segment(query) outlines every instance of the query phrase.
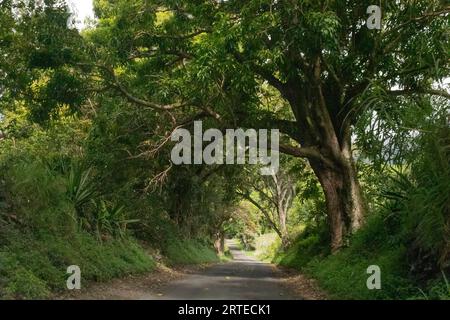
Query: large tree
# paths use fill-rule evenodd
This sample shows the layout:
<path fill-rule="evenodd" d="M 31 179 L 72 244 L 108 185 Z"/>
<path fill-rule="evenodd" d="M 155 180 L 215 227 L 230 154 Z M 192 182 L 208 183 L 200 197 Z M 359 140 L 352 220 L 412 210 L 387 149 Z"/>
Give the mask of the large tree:
<path fill-rule="evenodd" d="M 352 132 L 366 106 L 391 108 L 412 101 L 430 99 L 434 96 L 450 97 L 449 93 L 436 88 L 433 84 L 449 75 L 449 7 L 446 1 L 431 0 L 403 1 L 378 1 L 382 11 L 382 30 L 369 30 L 365 24 L 370 1 L 295 0 L 275 1 L 270 0 L 228 1 L 197 0 L 193 1 L 121 0 L 113 1 L 99 0 L 94 2 L 99 23 L 95 30 L 86 33 L 88 59 L 84 61 L 67 61 L 70 66 L 95 73 L 89 92 L 109 90 L 131 104 L 154 111 L 161 120 L 157 127 L 164 143 L 173 128 L 190 125 L 195 119 L 205 119 L 204 127 L 218 127 L 222 129 L 234 127 L 277 128 L 284 134 L 280 151 L 294 156 L 307 158 L 322 187 L 325 196 L 333 250 L 340 249 L 347 233 L 358 229 L 364 222 L 364 203 L 352 151 Z M 73 78 L 74 70 L 63 67 L 64 76 Z"/>

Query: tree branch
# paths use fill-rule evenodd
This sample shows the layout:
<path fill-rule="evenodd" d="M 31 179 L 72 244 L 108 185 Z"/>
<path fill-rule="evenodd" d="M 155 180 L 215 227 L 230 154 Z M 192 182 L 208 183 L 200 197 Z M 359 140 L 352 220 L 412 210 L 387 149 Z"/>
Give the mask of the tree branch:
<path fill-rule="evenodd" d="M 138 98 L 133 95 L 129 92 L 116 79 L 115 84 L 114 82 L 114 87 L 117 88 L 128 101 L 136 104 L 154 109 L 162 111 L 166 111 L 171 110 L 178 108 L 186 107 L 189 104 L 185 103 L 178 103 L 163 105 L 159 104 L 149 101 Z"/>
<path fill-rule="evenodd" d="M 407 25 L 414 22 L 419 22 L 428 18 L 433 17 L 434 17 L 450 13 L 450 6 L 446 6 L 446 7 L 441 8 L 441 10 L 432 12 L 424 13 L 423 15 L 416 17 L 412 18 L 409 20 L 396 26 L 396 27 L 388 31 L 391 33 L 392 32 L 396 32 Z"/>
<path fill-rule="evenodd" d="M 79 63 L 78 66 L 87 67 L 95 67 L 100 69 L 104 71 L 112 78 L 113 82 L 111 86 L 116 89 L 130 102 L 153 109 L 161 111 L 167 111 L 188 106 L 190 103 L 179 103 L 181 102 L 176 103 L 163 105 L 146 100 L 141 99 L 135 96 L 131 93 L 121 84 L 116 75 L 113 68 L 104 65 L 98 64 L 93 64 Z"/>
<path fill-rule="evenodd" d="M 135 35 L 135 39 L 139 39 L 143 36 L 147 36 L 157 38 L 162 38 L 176 40 L 183 40 L 195 37 L 203 33 L 210 33 L 211 31 L 207 29 L 200 29 L 198 30 L 193 32 L 189 34 L 180 35 L 162 34 L 151 34 L 150 32 L 144 31 L 140 32 Z"/>
<path fill-rule="evenodd" d="M 236 52 L 232 52 L 232 53 L 235 58 L 240 64 L 248 66 L 252 71 L 265 80 L 272 86 L 281 92 L 281 93 L 284 92 L 285 86 L 282 82 L 278 79 L 269 71 L 251 61 L 247 60 L 247 62 L 244 58 L 240 53 Z"/>
<path fill-rule="evenodd" d="M 265 217 L 270 225 L 280 238 L 282 238 L 282 235 L 279 229 L 275 223 L 271 218 L 269 213 L 268 213 L 266 209 L 265 209 L 256 201 L 249 195 L 239 191 L 237 191 L 237 194 L 241 196 L 245 199 L 249 201 L 251 203 L 262 212 Z"/>

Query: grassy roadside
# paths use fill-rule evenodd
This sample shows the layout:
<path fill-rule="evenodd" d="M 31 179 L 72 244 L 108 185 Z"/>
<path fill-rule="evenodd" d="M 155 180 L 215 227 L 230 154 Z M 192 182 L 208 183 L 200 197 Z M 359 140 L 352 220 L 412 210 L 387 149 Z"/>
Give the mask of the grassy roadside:
<path fill-rule="evenodd" d="M 182 264 L 195 264 L 219 261 L 209 242 L 183 238 L 180 231 L 165 220 L 158 219 L 158 211 L 149 205 L 134 210 L 143 213 L 141 219 L 133 219 L 131 212 L 139 201 L 131 199 L 122 207 L 115 203 L 97 198 L 95 190 L 94 179 L 88 175 L 90 170 L 84 171 L 71 163 L 67 165 L 69 169 L 61 169 L 61 161 L 33 155 L 27 150 L 31 146 L 19 145 L 10 154 L 0 149 L 0 299 L 44 299 L 66 290 L 67 268 L 72 265 L 80 266 L 82 283 L 101 282 L 130 275 L 142 274 L 154 270 L 156 263 L 160 258 L 155 252 L 161 252 L 165 263 L 177 265 Z M 138 234 L 128 226 L 130 221 L 137 221 L 132 227 L 142 225 L 142 219 L 147 217 L 155 219 L 147 232 Z M 150 234 L 157 234 L 160 241 L 151 238 Z"/>
<path fill-rule="evenodd" d="M 300 234 L 288 249 L 282 251 L 281 243 L 275 234 L 266 234 L 255 239 L 255 250 L 253 254 L 266 261 L 270 261 L 278 265 L 288 267 L 299 271 L 317 280 L 321 288 L 326 291 L 329 297 L 333 299 L 450 299 L 450 286 L 444 277 L 437 277 L 424 283 L 419 283 L 407 273 L 408 267 L 405 262 L 406 248 L 401 245 L 381 245 L 383 235 L 379 235 L 378 240 L 373 240 L 369 244 L 369 239 L 378 239 L 369 234 L 376 226 L 372 226 L 355 235 L 351 246 L 341 250 L 338 254 L 331 255 L 328 248 L 327 242 L 320 233 L 306 230 Z M 381 276 L 382 286 L 381 290 L 368 290 L 366 284 L 368 276 L 367 269 L 369 265 L 378 265 L 381 269 Z"/>
<path fill-rule="evenodd" d="M 78 265 L 81 270 L 83 286 L 88 283 L 102 282 L 131 275 L 137 275 L 153 271 L 157 265 L 152 255 L 132 238 L 99 242 L 88 234 L 79 234 L 65 238 L 47 235 L 37 236 L 28 236 L 24 234 L 10 235 L 9 245 L 0 247 L 0 299 L 45 299 L 66 290 L 66 281 L 69 274 L 65 273 L 69 265 Z M 196 264 L 217 262 L 218 258 L 212 249 L 194 240 L 181 240 L 168 248 L 168 256 L 164 256 L 164 262 L 174 265 Z"/>
<path fill-rule="evenodd" d="M 167 247 L 164 252 L 167 258 L 168 263 L 178 265 L 199 264 L 204 263 L 219 262 L 220 259 L 212 248 L 206 244 L 194 239 L 189 239 L 187 240 L 182 240 L 172 241 Z"/>
<path fill-rule="evenodd" d="M 52 293 L 66 289 L 66 280 L 69 275 L 65 273 L 69 265 L 76 265 L 80 267 L 83 281 L 103 281 L 130 274 L 151 271 L 155 265 L 154 261 L 133 239 L 115 240 L 100 243 L 89 235 L 81 233 L 65 237 L 46 234 L 36 236 L 27 234 L 19 233 L 10 236 L 7 245 L 0 247 L 0 297 L 4 299 L 37 299 L 48 298 Z"/>

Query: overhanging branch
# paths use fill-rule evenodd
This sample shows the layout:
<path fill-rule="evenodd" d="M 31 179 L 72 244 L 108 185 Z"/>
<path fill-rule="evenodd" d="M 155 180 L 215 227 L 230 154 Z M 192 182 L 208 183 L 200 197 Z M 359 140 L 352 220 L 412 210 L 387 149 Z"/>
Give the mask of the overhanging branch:
<path fill-rule="evenodd" d="M 143 106 L 162 111 L 166 111 L 171 110 L 178 108 L 184 107 L 188 105 L 187 103 L 178 103 L 162 105 L 146 100 L 141 99 L 136 97 L 133 95 L 118 82 L 120 81 L 115 81 L 114 85 L 113 86 L 119 90 L 126 99 L 130 102 Z"/>
<path fill-rule="evenodd" d="M 284 92 L 285 86 L 281 81 L 274 76 L 272 72 L 258 65 L 251 61 L 245 60 L 243 56 L 239 53 L 238 52 L 234 52 L 232 53 L 236 61 L 238 61 L 241 65 L 245 65 L 249 67 L 254 73 L 261 77 L 265 80 L 272 86 L 282 93 Z"/>
<path fill-rule="evenodd" d="M 305 158 L 322 162 L 324 164 L 329 167 L 334 167 L 334 166 L 333 162 L 325 158 L 319 151 L 316 147 L 300 147 L 300 148 L 289 145 L 280 144 L 279 147 L 279 151 L 286 154 L 291 155 L 295 157 Z"/>
<path fill-rule="evenodd" d="M 78 64 L 78 66 L 87 67 L 92 67 L 100 69 L 104 71 L 112 78 L 112 82 L 111 86 L 119 91 L 129 102 L 146 107 L 157 110 L 162 111 L 168 111 L 179 108 L 185 107 L 189 105 L 189 103 L 185 103 L 179 102 L 171 104 L 160 104 L 139 98 L 135 96 L 130 92 L 122 85 L 117 77 L 113 68 L 104 65 L 98 64 L 88 64 L 82 63 L 84 64 Z"/>
<path fill-rule="evenodd" d="M 247 194 L 243 192 L 237 191 L 237 194 L 241 196 L 248 201 L 253 204 L 256 208 L 260 210 L 263 214 L 272 228 L 277 234 L 280 238 L 282 238 L 282 234 L 281 232 L 273 220 L 270 216 L 269 212 L 264 208 L 255 200 L 248 194 Z"/>

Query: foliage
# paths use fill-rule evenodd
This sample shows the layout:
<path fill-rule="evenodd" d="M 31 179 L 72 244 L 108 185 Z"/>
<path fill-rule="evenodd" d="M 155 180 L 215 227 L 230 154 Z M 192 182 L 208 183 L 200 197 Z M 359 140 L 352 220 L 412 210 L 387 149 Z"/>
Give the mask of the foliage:
<path fill-rule="evenodd" d="M 215 252 L 211 249 L 211 245 L 206 243 L 206 244 L 198 240 L 187 240 L 180 238 L 175 238 L 170 240 L 166 248 L 163 249 L 163 253 L 168 257 L 170 263 L 175 264 L 195 264 L 217 262 L 218 258 Z"/>
<path fill-rule="evenodd" d="M 9 231 L 5 236 L 7 245 L 0 248 L 0 296 L 4 298 L 20 298 L 24 299 L 49 298 L 52 292 L 62 292 L 66 289 L 65 285 L 67 277 L 66 270 L 69 265 L 79 265 L 82 271 L 83 285 L 91 281 L 102 281 L 129 274 L 150 271 L 155 265 L 151 257 L 132 240 L 111 240 L 101 244 L 92 236 L 82 232 L 70 234 L 65 236 L 49 234 L 48 231 L 42 231 L 37 235 L 23 232 Z"/>
<path fill-rule="evenodd" d="M 392 201 L 391 206 L 393 213 L 402 225 L 403 236 L 410 244 L 408 256 L 412 271 L 419 277 L 426 278 L 431 274 L 436 274 L 438 270 L 449 270 L 450 264 L 450 246 L 449 242 L 450 236 L 448 225 L 450 220 L 449 206 L 450 200 L 450 189 L 449 184 L 450 176 L 449 127 L 436 127 L 432 132 L 423 134 L 420 138 L 422 153 L 411 165 L 409 172 L 396 172 L 392 179 L 393 183 L 393 191 L 385 193 Z"/>
<path fill-rule="evenodd" d="M 107 234 L 123 238 L 126 234 L 128 224 L 133 223 L 140 222 L 136 219 L 125 219 L 124 206 L 114 206 L 108 205 L 105 201 L 101 200 L 99 204 L 96 204 L 96 208 L 94 210 L 94 215 L 93 219 L 95 222 L 95 230 L 100 239 L 102 235 Z"/>
<path fill-rule="evenodd" d="M 88 168 L 88 169 L 84 171 L 76 165 L 72 165 L 70 169 L 68 180 L 68 189 L 67 194 L 70 200 L 71 200 L 79 215 L 82 215 L 82 206 L 90 202 L 95 196 L 96 191 L 93 183 L 91 174 L 92 168 Z"/>
<path fill-rule="evenodd" d="M 344 298 L 447 298 L 450 254 L 450 173 L 449 164 L 448 87 L 443 80 L 449 77 L 449 5 L 443 0 L 422 0 L 400 3 L 382 0 L 383 29 L 370 31 L 363 23 L 370 1 L 270 1 L 266 0 L 222 1 L 97 0 L 94 4 L 98 24 L 82 31 L 67 28 L 68 9 L 64 0 L 28 1 L 0 1 L 0 263 L 0 296 L 8 298 L 42 298 L 62 289 L 66 265 L 79 264 L 87 280 L 100 280 L 153 269 L 154 262 L 136 241 L 163 255 L 168 263 L 199 263 L 217 261 L 211 245 L 223 234 L 241 239 L 246 248 L 255 247 L 258 255 L 282 265 L 298 268 L 314 276 L 333 296 Z M 173 143 L 169 137 L 175 128 L 193 129 L 194 120 L 202 120 L 204 130 L 212 128 L 277 128 L 281 131 L 282 171 L 290 192 L 281 211 L 272 185 L 246 166 L 173 165 L 169 159 Z M 384 286 L 380 292 L 365 289 L 366 268 L 373 263 L 382 266 Z M 281 229 L 293 243 L 285 249 L 265 233 Z M 290 215 L 287 220 L 260 214 L 250 206 L 249 196 L 261 209 Z M 353 216 L 367 207 L 366 216 Z"/>
<path fill-rule="evenodd" d="M 416 156 L 407 167 L 392 166 L 389 175 L 379 182 L 381 191 L 377 197 L 381 205 L 373 207 L 366 226 L 353 236 L 349 247 L 333 255 L 329 255 L 326 229 L 321 229 L 309 223 L 307 227 L 287 250 L 282 250 L 279 243 L 265 244 L 262 248 L 258 245 L 256 250 L 263 253 L 259 255 L 281 265 L 302 270 L 317 279 L 321 285 L 333 297 L 341 299 L 448 299 L 448 231 L 446 227 L 448 216 L 449 191 L 448 160 L 448 125 L 439 126 L 434 120 L 428 130 L 415 137 L 417 148 L 412 150 Z M 369 265 L 379 265 L 382 271 L 382 290 L 367 290 L 365 283 L 367 277 L 366 270 Z M 379 179 L 373 179 L 370 183 L 375 183 Z"/>

